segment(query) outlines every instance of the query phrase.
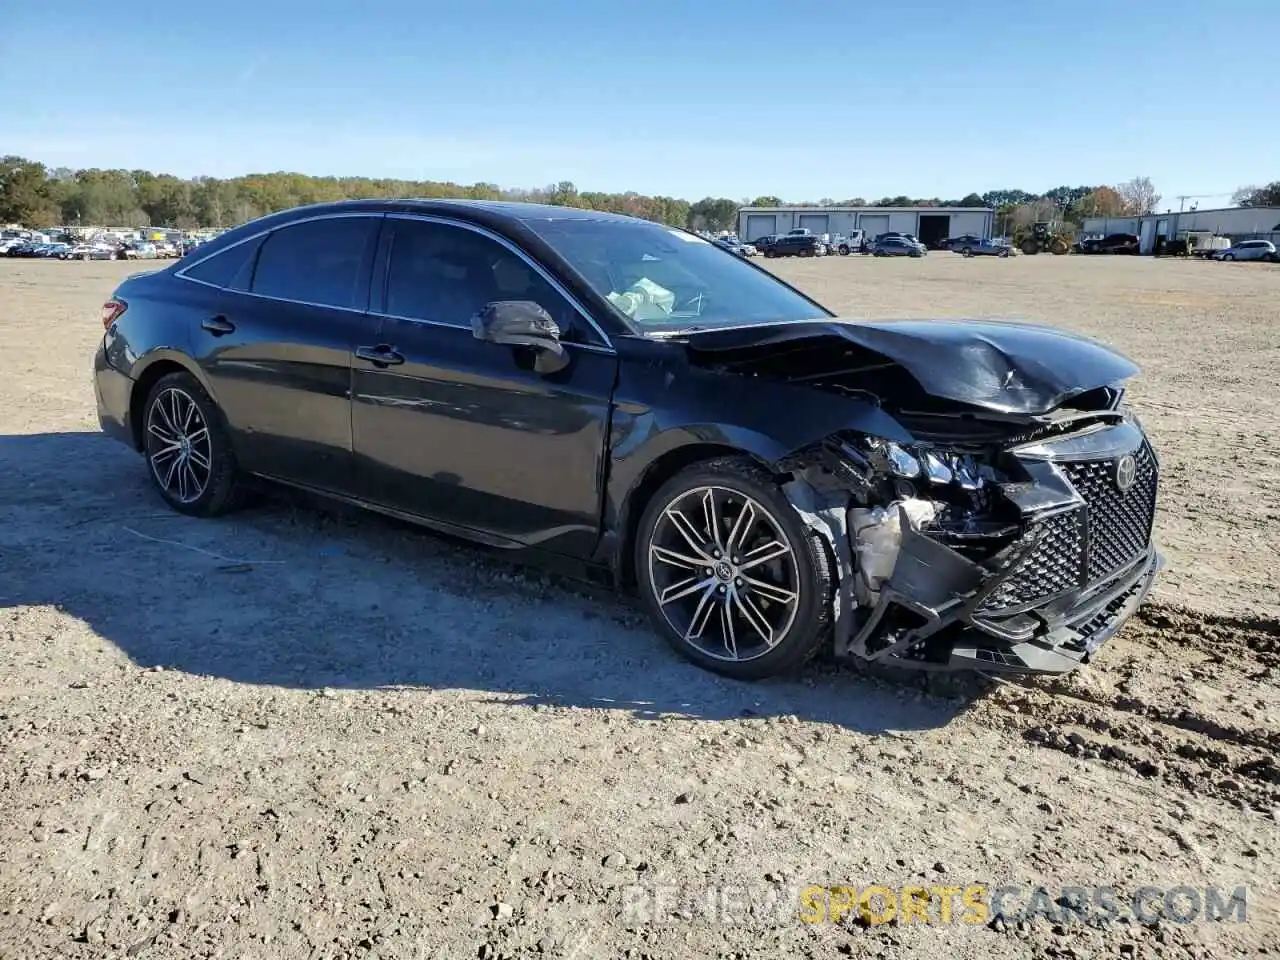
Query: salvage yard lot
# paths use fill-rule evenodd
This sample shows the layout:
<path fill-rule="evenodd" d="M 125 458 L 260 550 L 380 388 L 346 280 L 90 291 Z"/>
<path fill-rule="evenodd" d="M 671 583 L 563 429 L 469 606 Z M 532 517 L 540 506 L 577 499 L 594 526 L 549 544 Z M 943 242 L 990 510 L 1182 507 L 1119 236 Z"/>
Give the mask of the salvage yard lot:
<path fill-rule="evenodd" d="M 791 681 L 735 685 L 677 660 L 631 606 L 404 526 L 279 497 L 217 522 L 170 514 L 148 488 L 141 459 L 97 434 L 89 371 L 102 299 L 137 264 L 0 261 L 0 958 L 50 956 L 402 957 L 1037 956 L 1234 956 L 1277 941 L 1280 861 L 1280 564 L 1280 267 L 1117 258 L 966 259 L 936 253 L 921 261 L 838 258 L 771 262 L 769 268 L 848 317 L 991 317 L 1032 319 L 1107 340 L 1143 366 L 1130 394 L 1162 456 L 1163 488 L 1156 530 L 1169 564 L 1147 609 L 1086 669 L 1059 684 L 965 688 L 954 697 L 824 664 Z M 791 897 L 806 884 L 976 884 L 1249 888 L 1246 923 L 893 925 L 861 927 L 740 916 L 744 900 Z M 648 925 L 624 908 L 644 901 L 634 885 L 699 898 Z"/>

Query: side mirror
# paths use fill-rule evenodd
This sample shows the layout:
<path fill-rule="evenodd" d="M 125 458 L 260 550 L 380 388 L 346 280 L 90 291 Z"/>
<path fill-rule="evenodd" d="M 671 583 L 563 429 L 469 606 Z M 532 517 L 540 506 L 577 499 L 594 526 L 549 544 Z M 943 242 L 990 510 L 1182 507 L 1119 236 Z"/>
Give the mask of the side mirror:
<path fill-rule="evenodd" d="M 564 348 L 560 341 L 560 329 L 554 320 L 542 306 L 532 301 L 511 300 L 490 302 L 472 317 L 473 334 L 477 339 L 498 344 L 531 347 L 558 355 L 564 354 Z"/>
<path fill-rule="evenodd" d="M 561 332 L 555 321 L 543 307 L 532 301 L 513 300 L 490 302 L 472 317 L 473 335 L 479 340 L 508 346 L 533 348 L 536 352 L 534 368 L 537 372 L 547 374 L 557 372 L 568 365 L 568 357 L 560 338 Z"/>

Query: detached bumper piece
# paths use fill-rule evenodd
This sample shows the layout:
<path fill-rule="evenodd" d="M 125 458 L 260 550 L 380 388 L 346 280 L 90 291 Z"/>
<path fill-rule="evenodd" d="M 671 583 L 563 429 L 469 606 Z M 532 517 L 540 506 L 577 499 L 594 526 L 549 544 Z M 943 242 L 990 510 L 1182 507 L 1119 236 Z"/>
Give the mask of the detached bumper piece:
<path fill-rule="evenodd" d="M 1144 601 L 1163 562 L 1151 541 L 1158 474 L 1156 458 L 1144 441 L 1124 455 L 1124 484 L 1115 483 L 1120 457 L 1097 456 L 1088 460 L 1038 462 L 1036 481 L 1017 492 L 1032 504 L 1022 536 L 985 562 L 972 560 L 909 524 L 905 510 L 901 514 L 902 542 L 891 577 L 884 583 L 873 607 L 862 609 L 844 653 L 866 659 L 925 669 L 1014 674 L 1062 674 L 1088 662 Z"/>
<path fill-rule="evenodd" d="M 1023 673 L 1054 674 L 1065 673 L 1089 661 L 1090 657 L 1116 633 L 1145 600 L 1163 563 L 1161 555 L 1151 548 L 1128 574 L 1086 599 L 1052 625 L 1047 624 L 1043 634 L 1021 641 L 1000 643 L 980 628 L 971 631 L 969 642 L 958 642 L 951 648 L 948 666 L 954 669 L 972 669 L 990 673 Z"/>

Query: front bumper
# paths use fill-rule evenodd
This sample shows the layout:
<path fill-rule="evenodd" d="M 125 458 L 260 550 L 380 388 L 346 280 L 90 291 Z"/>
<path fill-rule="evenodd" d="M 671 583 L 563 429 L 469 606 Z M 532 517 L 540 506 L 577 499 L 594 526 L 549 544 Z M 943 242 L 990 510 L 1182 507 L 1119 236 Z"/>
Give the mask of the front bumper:
<path fill-rule="evenodd" d="M 967 670 L 1011 674 L 1061 674 L 1089 661 L 1145 600 L 1163 562 L 1151 538 L 1160 464 L 1138 423 L 1128 418 L 1108 427 L 1010 448 L 1023 466 L 1023 479 L 1001 483 L 1000 494 L 1022 514 L 1023 529 L 1012 542 L 982 560 L 976 551 L 959 552 L 941 539 L 916 527 L 902 505 L 889 541 L 867 541 L 868 556 L 882 555 L 887 543 L 896 543 L 891 575 L 885 580 L 858 568 L 855 529 L 867 529 L 865 511 L 840 506 L 840 492 L 804 491 L 799 483 L 787 489 L 792 502 L 810 526 L 832 544 L 840 586 L 834 601 L 834 654 L 928 670 Z"/>
<path fill-rule="evenodd" d="M 972 669 L 990 673 L 1061 674 L 1087 662 L 1108 641 L 1112 638 L 1145 601 L 1164 562 L 1162 555 L 1151 546 L 1131 571 L 1073 607 L 1046 629 L 1042 635 L 1011 643 L 996 638 L 978 627 L 968 632 L 971 639 L 954 644 L 947 667 L 955 669 Z"/>
<path fill-rule="evenodd" d="M 981 603 L 1010 573 L 994 574 L 921 533 L 907 527 L 893 575 L 881 591 L 878 602 L 852 631 L 842 652 L 870 660 L 930 670 L 963 670 L 1007 674 L 1063 674 L 1087 662 L 1113 636 L 1144 602 L 1164 561 L 1159 551 L 1150 543 L 1136 560 L 1101 582 L 1021 610 L 1016 618 L 1002 620 L 985 614 Z"/>

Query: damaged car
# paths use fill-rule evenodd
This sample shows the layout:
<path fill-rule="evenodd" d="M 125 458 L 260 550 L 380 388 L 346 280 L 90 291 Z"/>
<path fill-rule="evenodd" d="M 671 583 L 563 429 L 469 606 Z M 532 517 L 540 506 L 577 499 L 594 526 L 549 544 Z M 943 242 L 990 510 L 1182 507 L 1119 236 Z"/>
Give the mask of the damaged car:
<path fill-rule="evenodd" d="M 520 203 L 380 199 L 319 205 L 273 214 L 229 231 L 168 268 L 125 280 L 104 306 L 94 376 L 101 429 L 139 451 L 158 494 L 180 513 L 209 517 L 234 509 L 253 480 L 275 481 L 411 521 L 639 593 L 659 632 L 693 662 L 732 677 L 751 680 L 793 669 L 819 651 L 921 669 L 1056 674 L 1088 661 L 1142 603 L 1162 562 L 1151 539 L 1160 465 L 1141 424 L 1123 399 L 1136 365 L 1097 342 L 1042 325 L 979 321 L 859 321 L 843 319 L 763 269 L 685 230 L 598 212 Z"/>

